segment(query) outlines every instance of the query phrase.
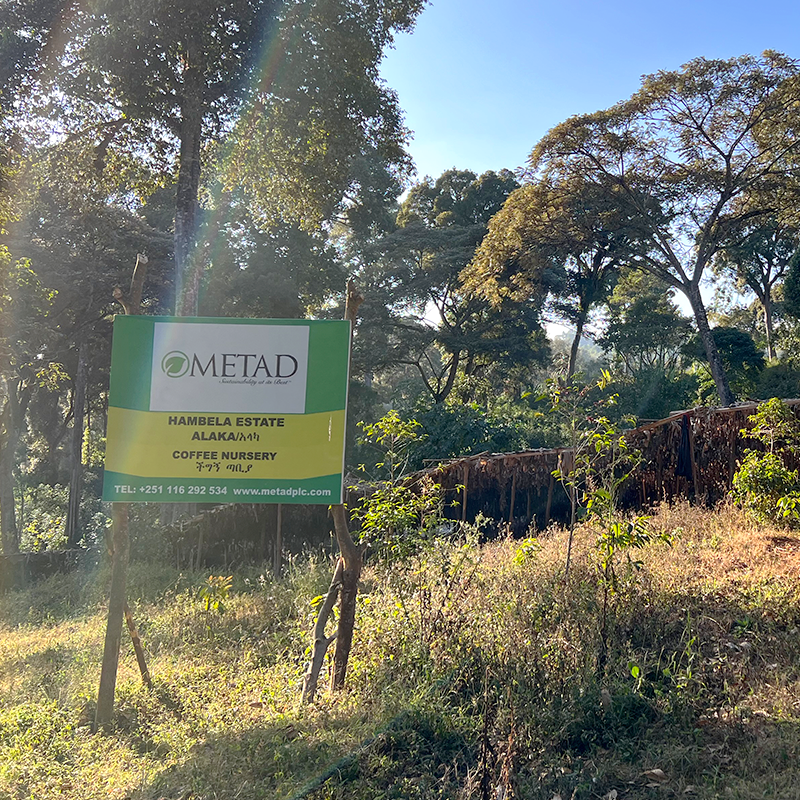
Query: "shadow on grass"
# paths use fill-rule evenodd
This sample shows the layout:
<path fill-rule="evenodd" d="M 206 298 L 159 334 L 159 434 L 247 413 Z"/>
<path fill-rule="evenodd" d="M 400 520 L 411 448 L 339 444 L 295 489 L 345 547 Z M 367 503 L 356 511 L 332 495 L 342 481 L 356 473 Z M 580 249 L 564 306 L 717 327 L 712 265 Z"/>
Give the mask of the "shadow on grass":
<path fill-rule="evenodd" d="M 193 749 L 188 759 L 159 773 L 135 798 L 210 798 L 248 800 L 267 798 L 271 800 L 319 800 L 333 798 L 456 798 L 473 760 L 473 750 L 447 715 L 429 709 L 403 712 L 370 735 L 362 725 L 348 717 L 307 718 L 281 724 L 257 724 L 237 732 L 210 735 Z"/>

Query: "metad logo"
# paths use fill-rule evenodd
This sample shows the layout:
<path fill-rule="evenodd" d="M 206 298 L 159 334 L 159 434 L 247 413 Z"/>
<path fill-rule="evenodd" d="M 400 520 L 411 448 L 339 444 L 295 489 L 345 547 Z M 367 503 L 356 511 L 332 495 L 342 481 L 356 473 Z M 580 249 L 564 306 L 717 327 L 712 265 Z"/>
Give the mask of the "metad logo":
<path fill-rule="evenodd" d="M 165 375 L 172 378 L 179 378 L 183 376 L 188 372 L 190 364 L 190 360 L 188 356 L 181 351 L 169 351 L 163 358 L 161 362 L 161 368 Z"/>
<path fill-rule="evenodd" d="M 205 356 L 202 361 L 195 352 L 191 357 L 181 351 L 170 351 L 162 358 L 161 367 L 165 375 L 172 378 L 179 378 L 186 375 L 190 377 L 255 378 L 271 378 L 288 379 L 296 374 L 299 366 L 298 361 L 292 354 L 274 354 L 269 357 L 253 353 L 221 353 Z"/>

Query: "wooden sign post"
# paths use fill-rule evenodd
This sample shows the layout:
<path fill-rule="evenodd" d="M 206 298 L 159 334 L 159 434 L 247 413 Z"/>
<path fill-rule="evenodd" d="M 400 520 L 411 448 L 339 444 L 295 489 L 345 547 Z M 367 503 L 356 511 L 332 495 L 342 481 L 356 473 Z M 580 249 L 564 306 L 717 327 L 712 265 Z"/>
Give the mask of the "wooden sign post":
<path fill-rule="evenodd" d="M 111 551 L 112 571 L 104 648 L 94 729 L 107 728 L 112 720 L 123 621 L 126 607 L 126 578 L 129 550 L 128 527 L 130 504 L 115 501 L 112 505 L 112 516 Z M 114 297 L 123 307 L 126 314 L 140 314 L 143 286 L 146 272 L 147 258 L 138 254 L 132 278 L 130 291 L 127 298 L 119 287 L 114 290 Z"/>

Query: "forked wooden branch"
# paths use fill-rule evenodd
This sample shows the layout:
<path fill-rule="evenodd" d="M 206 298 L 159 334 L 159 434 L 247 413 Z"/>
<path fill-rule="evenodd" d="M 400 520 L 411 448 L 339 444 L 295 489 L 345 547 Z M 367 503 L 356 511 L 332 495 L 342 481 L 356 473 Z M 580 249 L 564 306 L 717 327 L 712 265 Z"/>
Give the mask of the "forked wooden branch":
<path fill-rule="evenodd" d="M 346 506 L 342 503 L 331 506 L 331 513 L 334 520 L 335 530 L 340 556 L 331 585 L 315 624 L 312 659 L 305 677 L 300 704 L 311 702 L 316 691 L 319 675 L 328 647 L 336 639 L 333 669 L 331 677 L 331 689 L 339 689 L 343 687 L 349 655 L 352 643 L 358 582 L 360 577 L 363 560 L 362 551 L 354 542 L 349 532 Z M 344 318 L 351 322 L 351 342 L 358 309 L 365 299 L 356 288 L 353 280 L 348 280 Z M 324 635 L 325 625 L 336 601 L 340 597 L 340 611 L 336 636 L 328 637 Z"/>
<path fill-rule="evenodd" d="M 325 628 L 338 598 L 344 566 L 343 559 L 339 557 L 330 586 L 320 608 L 314 629 L 314 635 L 312 654 L 303 682 L 303 687 L 300 701 L 301 705 L 312 702 L 317 690 L 319 676 L 329 646 L 336 638 L 336 633 L 329 637 L 325 635 Z"/>
<path fill-rule="evenodd" d="M 343 562 L 340 597 L 340 610 L 333 669 L 331 676 L 331 689 L 336 690 L 343 688 L 353 637 L 355 618 L 357 591 L 363 563 L 362 551 L 355 544 L 349 532 L 346 507 L 343 503 L 331 506 L 336 536 Z M 347 286 L 347 296 L 345 312 L 345 319 L 351 322 L 351 347 L 358 309 L 365 299 L 356 288 L 353 281 L 349 280 Z"/>

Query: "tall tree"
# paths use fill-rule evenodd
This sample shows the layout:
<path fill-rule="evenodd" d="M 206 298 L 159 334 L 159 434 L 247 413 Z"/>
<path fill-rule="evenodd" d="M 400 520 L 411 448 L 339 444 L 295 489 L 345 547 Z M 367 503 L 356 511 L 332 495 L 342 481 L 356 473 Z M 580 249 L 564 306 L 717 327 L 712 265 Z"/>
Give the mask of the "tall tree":
<path fill-rule="evenodd" d="M 79 475 L 83 429 L 83 398 L 103 416 L 107 386 L 113 288 L 128 281 L 129 264 L 134 262 L 138 251 L 150 252 L 153 278 L 148 287 L 147 303 L 157 312 L 171 264 L 170 234 L 153 229 L 114 195 L 116 186 L 94 172 L 91 152 L 64 146 L 40 151 L 24 170 L 25 193 L 15 197 L 17 219 L 10 221 L 4 240 L 10 251 L 8 262 L 12 269 L 2 327 L 14 354 L 3 377 L 20 399 L 12 408 L 19 410 L 11 438 L 21 443 L 14 457 L 24 491 L 25 483 L 71 483 L 71 523 L 76 520 L 79 483 L 70 481 L 66 466 Z M 73 448 L 66 459 L 64 449 L 70 423 L 73 427 Z M 72 526 L 73 544 L 81 536 L 77 526 Z M 80 350 L 84 350 L 86 369 L 80 369 Z"/>
<path fill-rule="evenodd" d="M 37 83 L 41 72 L 43 55 L 48 48 L 52 50 L 55 44 L 52 40 L 52 33 L 58 26 L 68 8 L 73 4 L 74 0 L 0 0 L 0 115 L 12 113 L 15 102 L 21 95 L 27 95 Z"/>
<path fill-rule="evenodd" d="M 487 223 L 517 184 L 511 172 L 488 172 L 479 177 L 469 170 L 451 170 L 444 173 L 435 181 L 429 177 L 413 186 L 398 210 L 395 229 L 376 240 L 360 255 L 367 299 L 363 307 L 365 333 L 369 326 L 369 355 L 383 356 L 383 362 L 375 365 L 377 369 L 396 362 L 414 366 L 434 402 L 441 403 L 451 394 L 459 375 L 473 377 L 486 370 L 492 362 L 506 362 L 511 359 L 540 363 L 546 351 L 537 313 L 514 303 L 502 310 L 494 308 L 483 298 L 464 290 L 459 277 L 486 232 Z M 376 337 L 383 337 L 387 348 L 377 354 L 372 346 Z"/>
<path fill-rule="evenodd" d="M 715 271 L 731 277 L 740 289 L 750 289 L 755 295 L 762 309 L 767 348 L 767 357 L 772 360 L 775 356 L 773 326 L 773 309 L 775 288 L 786 275 L 792 257 L 800 247 L 800 236 L 795 228 L 781 223 L 776 215 L 770 215 L 763 218 L 746 219 L 740 229 L 733 232 L 731 244 L 721 247 L 714 264 Z"/>
<path fill-rule="evenodd" d="M 644 78 L 642 88 L 628 100 L 602 112 L 572 118 L 550 131 L 532 151 L 527 176 L 531 179 L 583 178 L 616 205 L 646 235 L 647 249 L 634 249 L 628 262 L 649 271 L 684 294 L 689 300 L 722 405 L 729 405 L 735 400 L 712 334 L 700 288 L 701 280 L 731 231 L 743 221 L 771 211 L 770 190 L 791 177 L 792 161 L 800 149 L 796 110 L 800 95 L 797 62 L 770 50 L 758 58 L 747 56 L 726 60 L 694 59 L 678 71 L 661 72 Z M 737 205 L 737 200 L 746 193 L 763 198 L 759 207 Z"/>
<path fill-rule="evenodd" d="M 225 198 L 224 221 L 220 225 L 210 222 L 216 228 L 212 250 L 208 260 L 212 265 L 199 305 L 201 316 L 233 316 L 299 318 L 318 314 L 330 298 L 341 292 L 346 280 L 345 272 L 336 251 L 323 232 L 310 232 L 291 224 L 277 225 L 264 229 L 253 219 L 246 200 L 240 196 Z"/>
<path fill-rule="evenodd" d="M 681 315 L 666 285 L 651 274 L 638 270 L 623 269 L 606 306 L 604 334 L 597 341 L 605 352 L 616 380 L 615 390 L 618 394 L 617 413 L 633 415 L 638 418 L 661 419 L 692 401 L 698 379 L 687 371 L 692 359 L 687 351 L 695 336 L 690 319 Z"/>
<path fill-rule="evenodd" d="M 203 161 L 211 163 L 211 143 L 226 139 L 215 164 L 219 179 L 247 188 L 265 219 L 295 220 L 311 228 L 330 216 L 354 181 L 354 160 L 369 147 L 381 148 L 384 159 L 402 171 L 410 164 L 403 148 L 406 135 L 395 95 L 378 81 L 378 62 L 397 31 L 410 29 L 425 0 L 224 0 L 128 0 L 94 0 L 75 9 L 67 31 L 70 43 L 54 74 L 47 113 L 58 111 L 67 137 L 83 137 L 93 144 L 99 169 L 123 149 L 175 176 L 174 236 L 177 309 L 195 314 L 201 265 L 193 262 Z"/>
<path fill-rule="evenodd" d="M 580 344 L 592 311 L 606 300 L 624 260 L 631 255 L 638 233 L 619 210 L 615 202 L 591 183 L 578 177 L 553 181 L 546 179 L 525 185 L 512 193 L 502 208 L 491 220 L 488 233 L 463 276 L 468 287 L 498 305 L 509 300 L 519 301 L 549 293 L 550 309 L 558 320 L 574 326 L 575 331 L 567 367 L 567 378 L 574 373 Z"/>
<path fill-rule="evenodd" d="M 17 448 L 25 431 L 27 410 L 35 391 L 55 388 L 64 376 L 60 362 L 52 347 L 52 338 L 46 319 L 55 295 L 43 286 L 26 261 L 12 262 L 7 251 L 0 251 L 0 268 L 2 275 L 0 282 L 0 537 L 4 554 L 18 552 L 19 544 L 14 495 L 15 484 L 14 471 L 17 465 Z"/>
<path fill-rule="evenodd" d="M 681 315 L 670 295 L 667 286 L 651 274 L 635 270 L 624 270 L 610 297 L 607 306 L 607 326 L 599 343 L 625 375 L 638 379 L 648 373 L 658 373 L 671 380 L 682 367 L 685 360 L 684 351 L 692 336 L 691 321 Z"/>

